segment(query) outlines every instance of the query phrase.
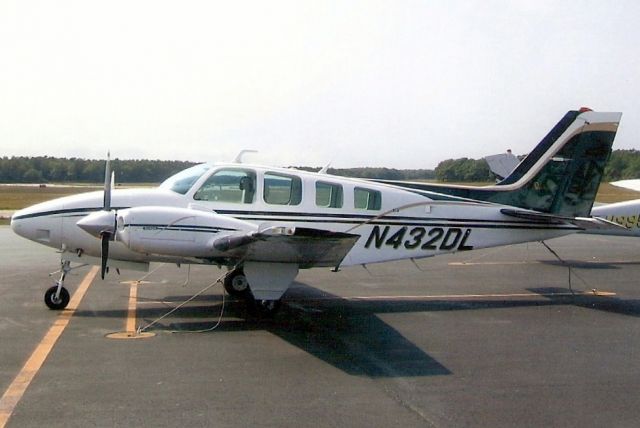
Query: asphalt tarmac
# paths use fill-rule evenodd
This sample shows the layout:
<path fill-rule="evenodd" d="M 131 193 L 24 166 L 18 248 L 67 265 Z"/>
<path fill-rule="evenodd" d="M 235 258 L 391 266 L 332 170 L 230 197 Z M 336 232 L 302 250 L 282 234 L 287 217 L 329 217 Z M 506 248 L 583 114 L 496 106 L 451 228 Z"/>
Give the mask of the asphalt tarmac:
<path fill-rule="evenodd" d="M 89 287 L 74 313 L 66 310 L 67 320 L 44 306 L 43 293 L 54 281 L 48 274 L 59 266 L 58 254 L 14 235 L 8 227 L 0 227 L 0 397 L 0 428 L 4 411 L 6 427 L 323 426 L 550 426 L 567 427 L 606 426 L 628 427 L 640 425 L 640 298 L 640 240 L 582 235 L 547 242 L 564 260 L 564 264 L 539 243 L 442 256 L 413 263 L 409 261 L 343 269 L 336 274 L 324 269 L 302 271 L 284 299 L 282 309 L 273 319 L 261 319 L 247 312 L 244 302 L 222 297 L 221 287 L 216 285 L 144 330 L 156 335 L 142 339 L 110 339 L 109 333 L 144 328 L 215 281 L 224 272 L 212 267 L 192 266 L 186 286 L 188 268 L 162 265 L 136 287 L 131 282 L 143 276 L 136 272 L 110 273 L 105 280 L 87 278 L 89 266 L 75 270 L 66 283 L 73 296 L 84 279 Z M 60 336 L 54 341 L 49 334 L 53 328 Z"/>

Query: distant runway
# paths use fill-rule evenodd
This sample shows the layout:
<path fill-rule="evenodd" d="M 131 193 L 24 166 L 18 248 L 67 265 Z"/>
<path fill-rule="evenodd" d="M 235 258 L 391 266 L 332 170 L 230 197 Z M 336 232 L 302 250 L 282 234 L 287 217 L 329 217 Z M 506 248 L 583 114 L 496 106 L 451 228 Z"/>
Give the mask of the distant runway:
<path fill-rule="evenodd" d="M 285 296 L 282 310 L 274 319 L 257 319 L 248 314 L 243 303 L 222 296 L 220 286 L 215 286 L 166 317 L 154 322 L 213 282 L 223 272 L 213 267 L 192 266 L 188 285 L 186 267 L 154 265 L 157 270 L 139 283 L 140 273 L 109 274 L 106 280 L 91 279 L 89 267 L 79 269 L 67 280 L 72 296 L 86 280 L 86 291 L 73 313 L 48 311 L 42 300 L 44 291 L 54 280 L 47 275 L 58 268 L 58 254 L 14 236 L 8 227 L 0 227 L 0 396 L 0 428 L 5 413 L 7 427 L 166 426 L 447 426 L 635 426 L 640 419 L 640 283 L 640 239 L 574 236 L 547 242 L 565 260 L 563 264 L 538 243 L 426 259 L 345 269 L 337 274 L 324 269 L 303 271 Z M 153 337 L 135 340 L 106 338 L 111 333 L 135 330 L 150 325 Z M 50 342 L 52 328 L 60 333 L 38 366 L 31 360 Z"/>

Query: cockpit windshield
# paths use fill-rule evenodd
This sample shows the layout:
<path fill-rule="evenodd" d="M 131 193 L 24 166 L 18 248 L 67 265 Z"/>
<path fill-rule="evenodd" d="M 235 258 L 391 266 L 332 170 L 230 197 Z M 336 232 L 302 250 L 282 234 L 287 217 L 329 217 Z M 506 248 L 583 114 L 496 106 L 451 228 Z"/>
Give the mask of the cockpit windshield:
<path fill-rule="evenodd" d="M 170 190 L 184 195 L 203 174 L 211 168 L 211 166 L 206 164 L 199 164 L 182 171 L 170 177 L 159 186 L 162 189 Z"/>

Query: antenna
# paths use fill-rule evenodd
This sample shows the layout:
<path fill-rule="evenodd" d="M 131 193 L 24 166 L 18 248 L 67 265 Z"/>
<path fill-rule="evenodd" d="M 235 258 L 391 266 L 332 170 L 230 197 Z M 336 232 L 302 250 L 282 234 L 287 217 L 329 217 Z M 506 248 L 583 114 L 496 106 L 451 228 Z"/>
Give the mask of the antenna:
<path fill-rule="evenodd" d="M 247 149 L 243 149 L 238 153 L 232 162 L 233 163 L 242 163 L 242 158 L 245 153 L 255 153 L 259 152 L 257 150 Z"/>
<path fill-rule="evenodd" d="M 327 172 L 331 164 L 331 162 L 330 160 L 327 164 L 318 171 L 319 174 L 327 174 Z"/>

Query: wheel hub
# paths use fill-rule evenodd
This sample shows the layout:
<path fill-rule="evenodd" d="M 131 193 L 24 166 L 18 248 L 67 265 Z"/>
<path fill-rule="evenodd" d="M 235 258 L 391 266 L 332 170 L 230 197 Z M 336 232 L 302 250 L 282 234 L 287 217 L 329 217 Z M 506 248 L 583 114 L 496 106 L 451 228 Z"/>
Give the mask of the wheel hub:
<path fill-rule="evenodd" d="M 245 276 L 243 275 L 237 275 L 232 279 L 231 284 L 233 289 L 239 292 L 243 292 L 244 291 L 248 288 L 248 282 Z"/>

